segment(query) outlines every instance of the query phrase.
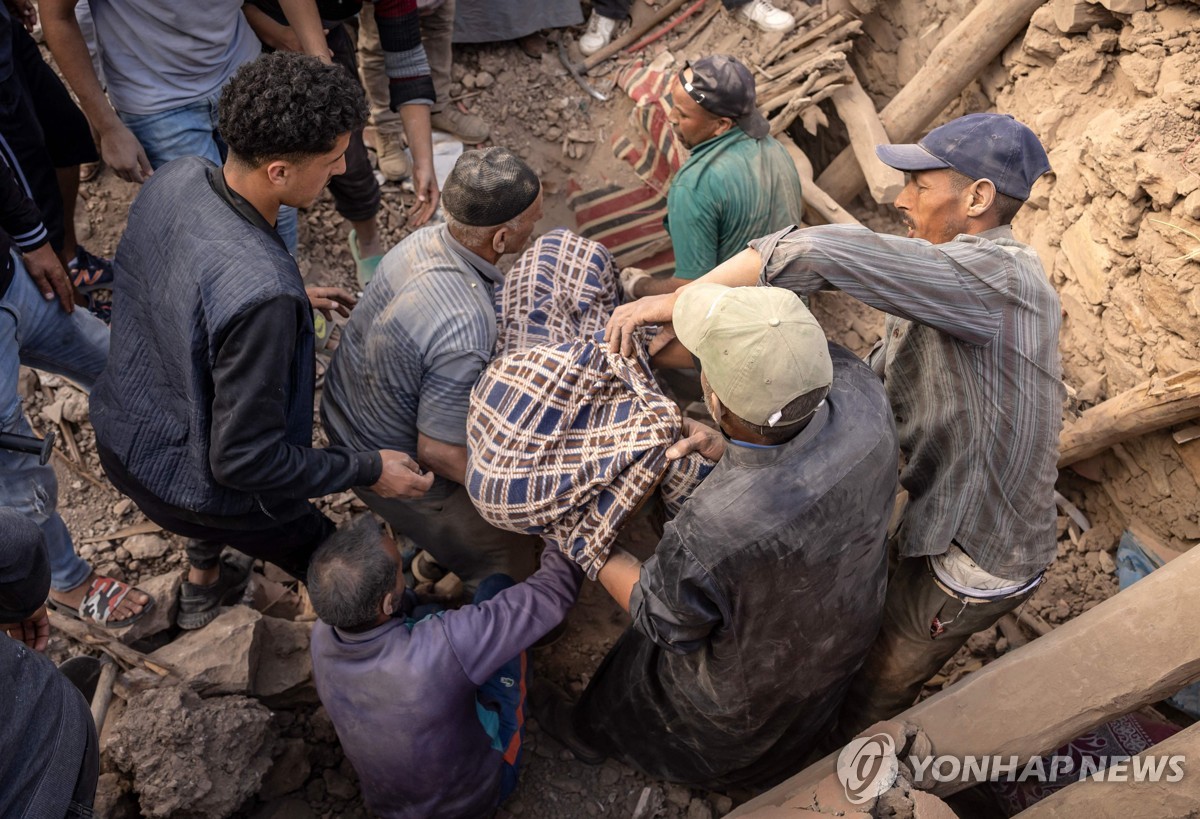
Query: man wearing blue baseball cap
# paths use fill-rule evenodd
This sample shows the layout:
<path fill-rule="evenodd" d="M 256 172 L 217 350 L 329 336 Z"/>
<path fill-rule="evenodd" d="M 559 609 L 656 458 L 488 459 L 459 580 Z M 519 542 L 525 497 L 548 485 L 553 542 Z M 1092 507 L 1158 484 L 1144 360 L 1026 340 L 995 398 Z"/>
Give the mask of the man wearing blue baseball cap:
<path fill-rule="evenodd" d="M 846 701 L 838 733 L 847 737 L 910 706 L 922 687 L 973 633 L 987 628 L 1030 597 L 1056 552 L 1054 486 L 1064 390 L 1058 346 L 1060 303 L 1033 248 L 1015 240 L 1010 224 L 1037 179 L 1050 168 L 1044 148 L 1029 128 L 1005 114 L 970 114 L 933 130 L 917 144 L 879 146 L 878 158 L 909 175 L 896 205 L 908 229 L 906 238 L 877 234 L 861 226 L 793 227 L 762 238 L 700 280 L 731 285 L 773 285 L 804 294 L 820 289 L 838 288 L 889 314 L 883 338 L 869 362 L 885 381 L 903 457 L 900 481 L 909 498 L 895 540 L 899 562 L 889 581 L 884 623 Z M 617 309 L 608 326 L 609 345 L 627 347 L 637 326 L 669 323 L 676 294 L 642 299 Z"/>

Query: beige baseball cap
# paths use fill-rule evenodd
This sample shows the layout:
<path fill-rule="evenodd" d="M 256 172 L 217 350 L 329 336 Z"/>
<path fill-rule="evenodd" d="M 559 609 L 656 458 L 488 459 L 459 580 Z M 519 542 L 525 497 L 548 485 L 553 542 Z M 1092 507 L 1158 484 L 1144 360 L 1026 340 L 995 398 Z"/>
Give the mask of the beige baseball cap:
<path fill-rule="evenodd" d="M 743 420 L 761 426 L 775 426 L 784 407 L 801 395 L 832 384 L 832 364 L 823 330 L 798 296 L 786 289 L 773 287 L 732 287 L 700 283 L 680 289 L 673 311 L 673 325 L 680 342 L 700 360 L 702 371 L 721 403 Z"/>

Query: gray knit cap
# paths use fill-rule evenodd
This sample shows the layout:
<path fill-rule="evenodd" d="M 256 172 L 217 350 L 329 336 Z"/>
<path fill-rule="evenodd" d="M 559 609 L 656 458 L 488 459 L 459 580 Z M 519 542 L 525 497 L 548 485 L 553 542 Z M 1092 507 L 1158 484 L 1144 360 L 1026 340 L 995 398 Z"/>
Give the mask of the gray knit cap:
<path fill-rule="evenodd" d="M 441 195 L 441 201 L 447 213 L 456 220 L 466 225 L 485 227 L 499 226 L 524 212 L 536 199 L 541 187 L 536 173 L 512 151 L 502 147 L 491 147 L 483 149 L 466 151 L 459 157 L 446 182 Z"/>
<path fill-rule="evenodd" d="M 0 622 L 11 623 L 26 619 L 43 604 L 50 589 L 50 571 L 43 533 L 37 524 L 13 508 L 0 508 Z"/>

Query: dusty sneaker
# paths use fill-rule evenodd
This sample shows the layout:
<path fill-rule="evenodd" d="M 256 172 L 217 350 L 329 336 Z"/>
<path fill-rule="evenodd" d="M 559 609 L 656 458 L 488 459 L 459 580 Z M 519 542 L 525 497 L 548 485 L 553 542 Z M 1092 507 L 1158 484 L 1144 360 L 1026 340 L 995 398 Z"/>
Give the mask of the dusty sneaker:
<path fill-rule="evenodd" d="M 176 622 L 181 629 L 192 630 L 202 628 L 218 616 L 221 606 L 234 604 L 239 601 L 249 581 L 253 559 L 242 554 L 222 554 L 219 566 L 219 579 L 210 585 L 198 585 L 185 581 L 181 585 Z"/>
<path fill-rule="evenodd" d="M 611 42 L 619 21 L 600 15 L 596 11 L 592 11 L 586 31 L 579 41 L 580 50 L 584 56 L 589 56 L 597 52 Z"/>
<path fill-rule="evenodd" d="M 410 164 L 405 150 L 402 133 L 398 128 L 381 127 L 376 130 L 375 139 L 378 167 L 380 171 L 389 181 L 396 182 L 406 179 L 410 176 Z"/>
<path fill-rule="evenodd" d="M 767 0 L 751 0 L 736 9 L 736 13 L 746 21 L 754 24 L 764 31 L 769 32 L 787 31 L 795 26 L 795 18 L 789 13 L 776 7 Z"/>
<path fill-rule="evenodd" d="M 433 129 L 450 133 L 466 143 L 472 145 L 481 143 L 487 139 L 490 133 L 489 127 L 483 119 L 473 114 L 464 113 L 456 108 L 449 106 L 442 110 L 431 114 L 431 125 Z"/>

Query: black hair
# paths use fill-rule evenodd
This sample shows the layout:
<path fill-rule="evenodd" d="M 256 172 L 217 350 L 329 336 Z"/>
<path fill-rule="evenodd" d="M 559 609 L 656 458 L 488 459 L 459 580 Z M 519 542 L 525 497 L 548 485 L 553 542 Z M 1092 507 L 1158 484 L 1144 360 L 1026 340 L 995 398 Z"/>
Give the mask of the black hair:
<path fill-rule="evenodd" d="M 999 225 L 1008 225 L 1023 205 L 1023 201 L 1002 193 L 997 189 L 992 207 L 996 214 Z M 952 187 L 955 193 L 960 194 L 975 181 L 968 176 L 954 169 L 949 169 Z"/>
<path fill-rule="evenodd" d="M 251 167 L 258 167 L 274 159 L 301 159 L 329 152 L 333 149 L 339 136 L 360 128 L 366 123 L 369 111 L 363 90 L 356 80 L 341 66 L 326 64 L 311 56 L 277 52 L 261 56 L 239 68 L 221 92 L 218 108 L 219 132 L 234 159 Z"/>
<path fill-rule="evenodd" d="M 794 437 L 807 426 L 807 422 L 799 423 L 803 419 L 811 420 L 811 416 L 830 391 L 830 387 L 824 386 L 799 396 L 788 403 L 782 410 L 780 419 L 775 426 L 753 424 L 739 417 L 741 423 L 764 438 L 771 445 L 783 444 Z"/>
<path fill-rule="evenodd" d="M 352 523 L 337 530 L 324 541 L 312 557 L 307 574 L 307 589 L 310 600 L 319 618 L 329 625 L 342 628 L 355 628 L 370 624 L 378 615 L 380 605 L 386 595 L 395 589 L 397 565 L 381 546 L 382 527 L 370 514 L 365 514 Z"/>

